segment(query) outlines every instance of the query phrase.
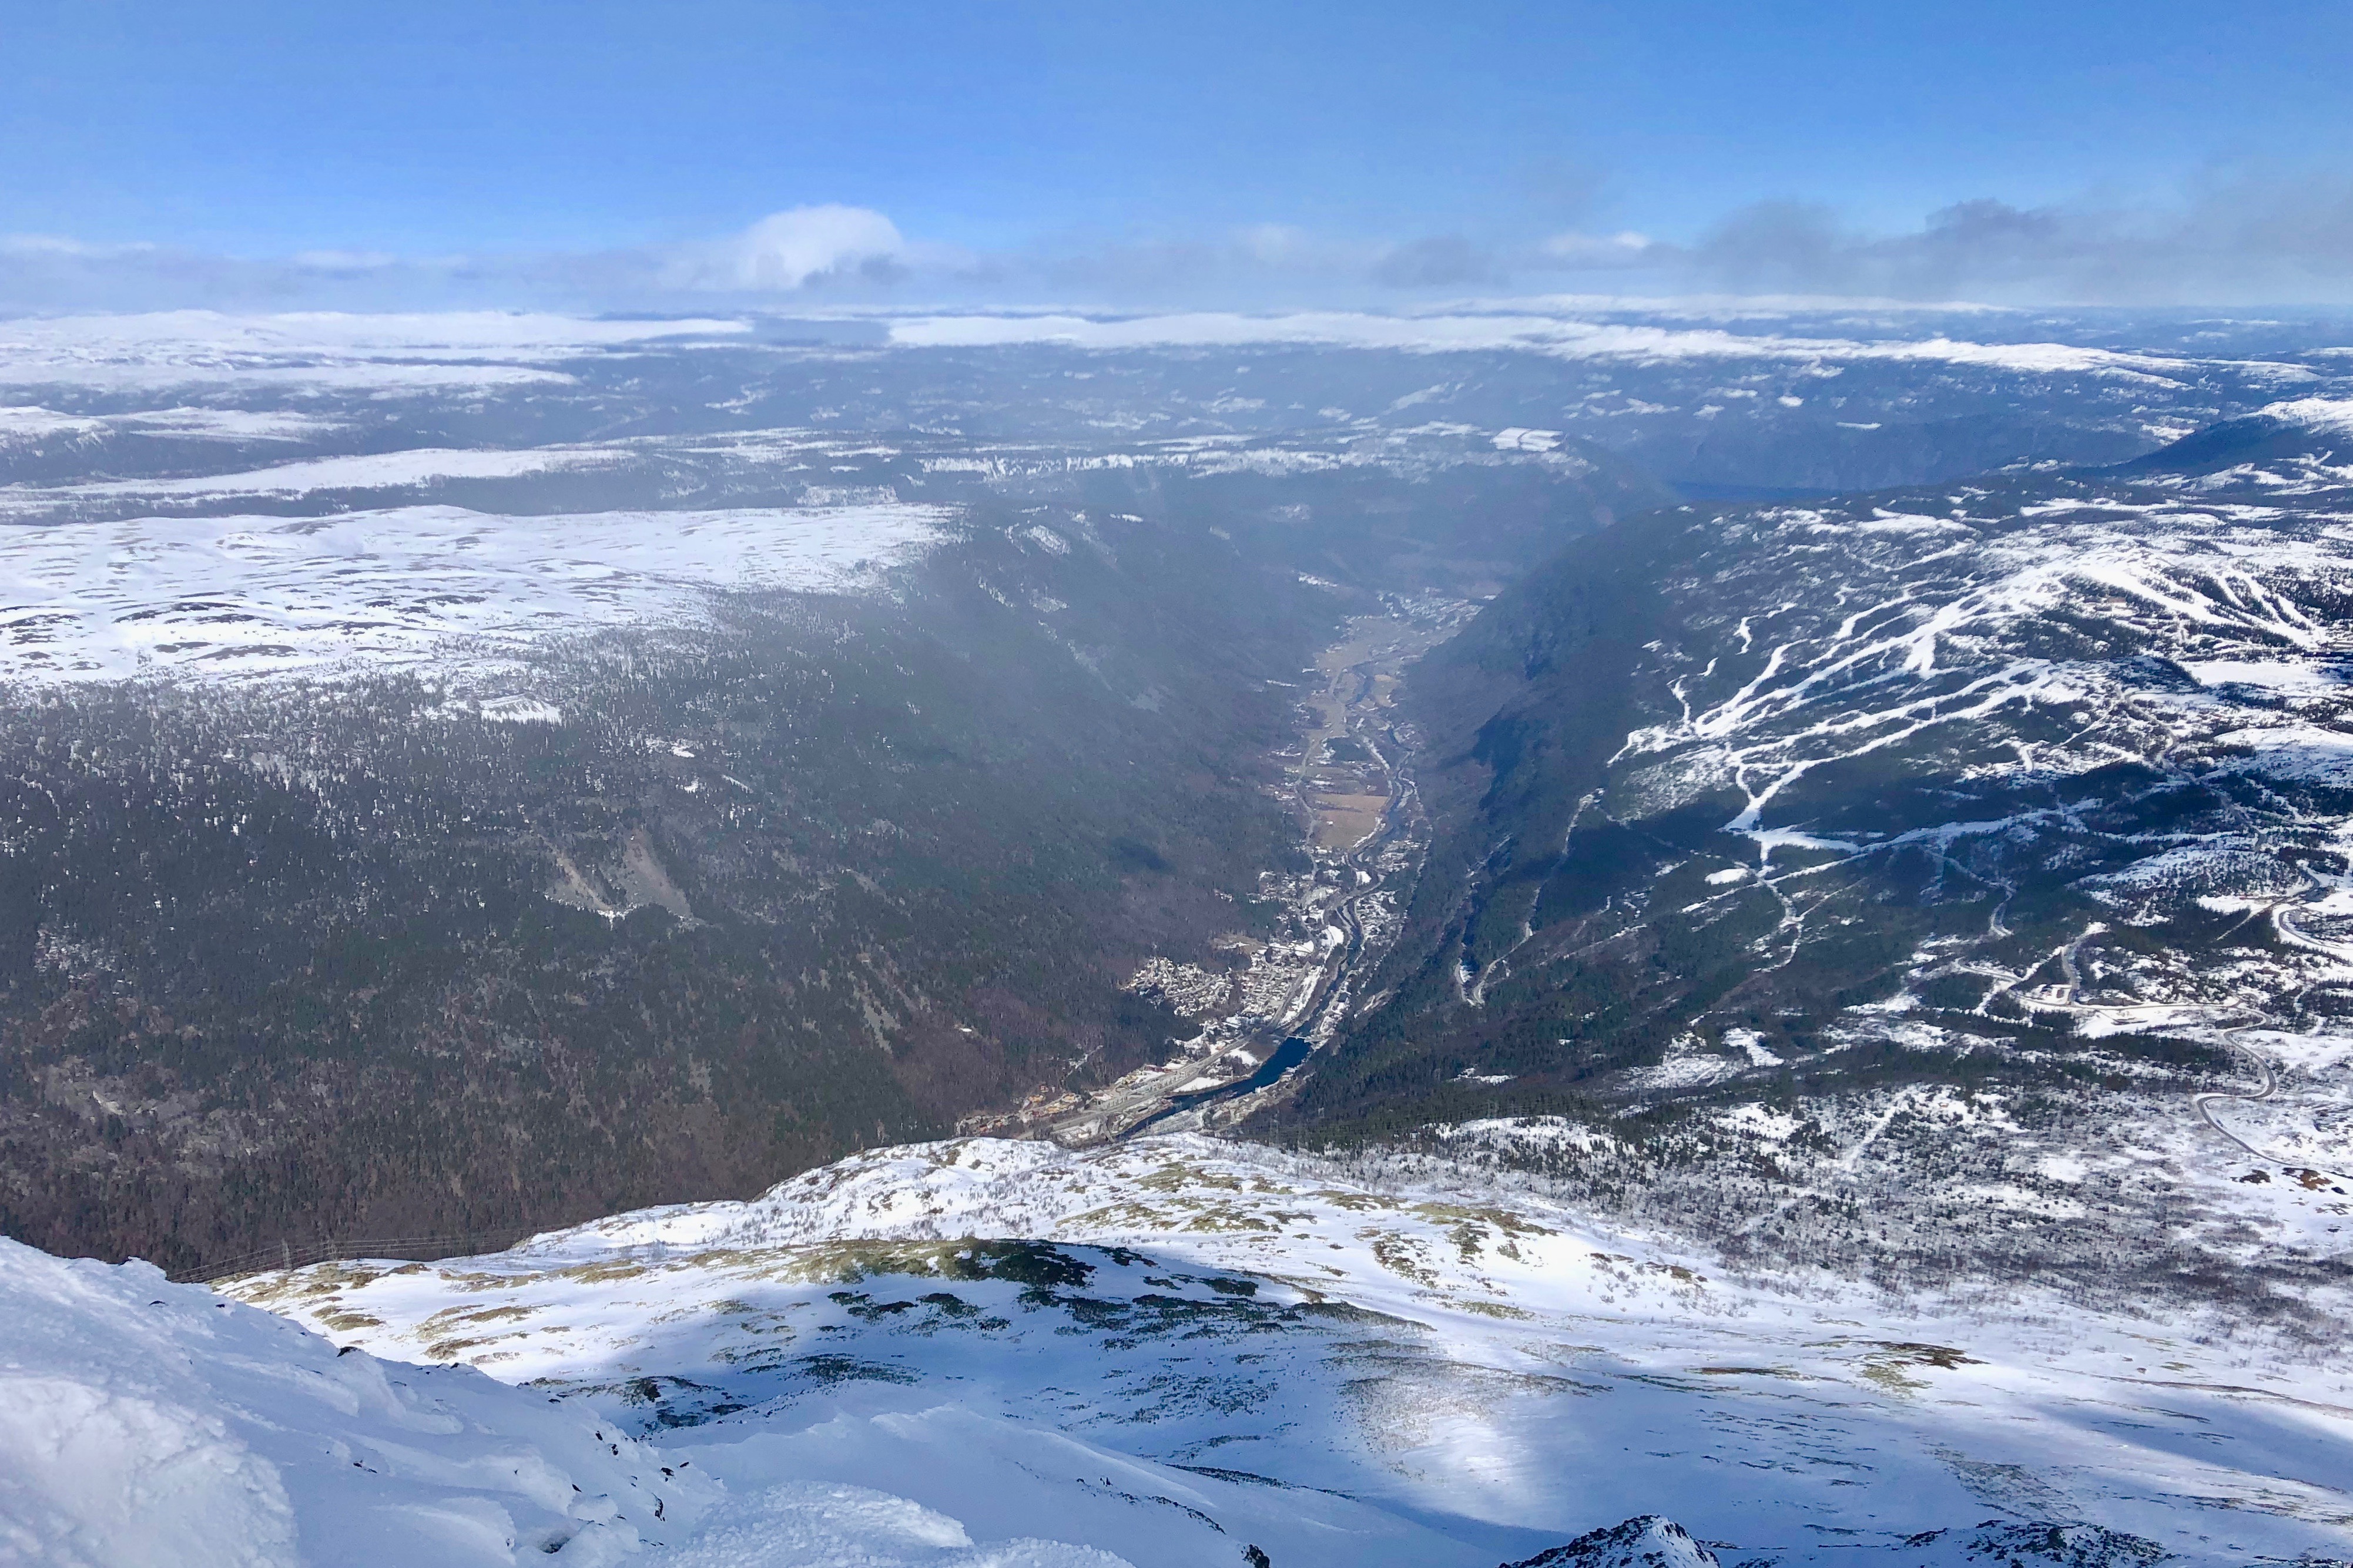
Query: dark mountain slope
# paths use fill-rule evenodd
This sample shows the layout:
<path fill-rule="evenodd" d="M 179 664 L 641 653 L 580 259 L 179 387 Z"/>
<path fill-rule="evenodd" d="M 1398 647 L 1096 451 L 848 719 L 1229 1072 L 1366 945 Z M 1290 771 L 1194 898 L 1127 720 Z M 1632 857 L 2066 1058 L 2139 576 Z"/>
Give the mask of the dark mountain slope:
<path fill-rule="evenodd" d="M 2126 475 L 2205 476 L 2245 465 L 2292 464 L 2304 459 L 2325 461 L 2353 449 L 2353 423 L 2340 418 L 2324 423 L 2267 411 L 2244 417 L 2219 422 L 2159 449 L 2118 466 L 2115 471 Z"/>
<path fill-rule="evenodd" d="M 1266 759 L 1289 731 L 1288 696 L 1263 678 L 1297 669 L 1329 632 L 1336 599 L 1282 574 L 1198 554 L 1139 523 L 1058 555 L 980 511 L 965 539 L 912 571 L 899 605 L 745 595 L 705 632 L 608 635 L 550 655 L 531 685 L 560 720 L 504 724 L 439 713 L 438 693 L 414 681 L 206 693 L 111 688 L 19 708 L 0 729 L 8 879 L 0 923 L 0 1230 L 52 1248 L 142 1254 L 177 1266 L 289 1236 L 406 1236 L 543 1225 L 647 1201 L 745 1189 L 864 1144 L 944 1132 L 964 1110 L 1124 1071 L 1181 1026 L 1118 987 L 1154 946 L 1187 951 L 1230 926 L 1262 868 L 1293 853 L 1289 820 L 1263 791 Z M 1047 624 L 1026 602 L 1049 595 L 1068 606 Z"/>
<path fill-rule="evenodd" d="M 2302 459 L 2213 492 L 2172 475 L 2102 480 L 2011 477 L 1944 492 L 1897 492 L 1802 507 L 1669 510 L 1602 530 L 1514 587 L 1413 673 L 1404 704 L 1435 839 L 1406 928 L 1344 1037 L 1271 1123 L 1354 1135 L 1531 1110 L 1580 1112 L 1885 1079 L 2110 1080 L 2126 1058 L 2219 1063 L 2214 1047 L 2163 1043 L 2226 1018 L 2326 1016 L 2348 994 L 2327 955 L 2348 795 L 2345 659 L 2352 651 L 2353 561 L 2338 540 L 2348 496 L 2328 468 Z"/>

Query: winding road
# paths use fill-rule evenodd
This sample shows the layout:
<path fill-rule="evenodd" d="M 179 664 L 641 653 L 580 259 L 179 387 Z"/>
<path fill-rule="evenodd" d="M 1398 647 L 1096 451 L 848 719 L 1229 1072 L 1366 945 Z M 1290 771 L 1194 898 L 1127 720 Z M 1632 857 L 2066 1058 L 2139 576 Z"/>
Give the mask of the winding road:
<path fill-rule="evenodd" d="M 2259 1016 L 2221 1029 L 2222 1043 L 2253 1067 L 2260 1083 L 2253 1094 L 2226 1090 L 2201 1091 L 2191 1096 L 2193 1105 L 2211 1131 L 2254 1159 L 2292 1171 L 2320 1169 L 2339 1179 L 2353 1180 L 2353 1173 L 2316 1166 L 2309 1159 L 2292 1158 L 2253 1143 L 2228 1127 L 2216 1114 L 2215 1106 L 2221 1102 L 2256 1104 L 2274 1099 L 2279 1089 L 2277 1072 L 2271 1060 L 2239 1037 L 2274 1024 L 2271 1019 Z M 2064 975 L 2063 1010 L 2077 1015 L 2130 1016 L 2139 1009 L 2133 1005 L 2115 1006 L 2080 1001 L 2082 981 L 2076 957 L 2084 944 L 2107 929 L 2094 921 L 2057 954 Z M 2339 957 L 2347 956 L 2342 945 L 2307 935 L 2293 924 L 2294 910 L 2285 900 L 2277 900 L 2263 910 L 2290 942 Z"/>
<path fill-rule="evenodd" d="M 2223 1031 L 2226 1043 L 2254 1065 L 2262 1082 L 2253 1095 L 2223 1091 L 2205 1091 L 2193 1096 L 2193 1101 L 2203 1119 L 2214 1131 L 2253 1157 L 2291 1172 L 2316 1172 L 2338 1181 L 2353 1181 L 2353 1169 L 2332 1167 L 2304 1158 L 2292 1158 L 2252 1143 L 2226 1126 L 2214 1113 L 2213 1105 L 2220 1100 L 2253 1104 L 2274 1098 L 2278 1086 L 2276 1071 L 2270 1060 L 2236 1037 L 2263 1025 L 2253 1022 Z"/>
<path fill-rule="evenodd" d="M 2238 1025 L 2223 1032 L 2224 1042 L 2254 1065 L 2261 1079 L 2260 1088 L 2253 1095 L 2224 1091 L 2205 1091 L 2193 1095 L 2192 1102 L 2211 1130 L 2253 1156 L 2271 1163 L 2292 1166 L 2299 1164 L 2248 1142 L 2228 1128 L 2213 1114 L 2213 1102 L 2225 1100 L 2250 1103 L 2271 1100 L 2278 1089 L 2275 1071 L 2268 1059 L 2236 1037 L 2261 1024 Z"/>

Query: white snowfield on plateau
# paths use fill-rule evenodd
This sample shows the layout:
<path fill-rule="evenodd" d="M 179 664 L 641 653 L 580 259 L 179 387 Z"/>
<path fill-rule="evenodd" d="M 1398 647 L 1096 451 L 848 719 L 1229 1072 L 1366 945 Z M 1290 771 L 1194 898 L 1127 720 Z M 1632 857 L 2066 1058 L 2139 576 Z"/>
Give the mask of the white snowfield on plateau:
<path fill-rule="evenodd" d="M 174 439 L 235 442 L 309 440 L 347 428 L 345 420 L 294 411 L 252 411 L 185 405 L 100 416 L 64 413 L 36 405 L 0 405 L 0 447 L 34 446 L 56 438 L 79 439 L 113 435 L 130 435 Z"/>
<path fill-rule="evenodd" d="M 223 1289 L 387 1362 L 467 1363 L 512 1385 L 534 1418 L 586 1417 L 645 1484 L 640 1451 L 715 1489 L 670 1505 L 687 1531 L 675 1554 L 688 1563 L 885 1562 L 1235 1563 L 1254 1545 L 1281 1565 L 1491 1568 L 1644 1513 L 1676 1519 L 1728 1563 L 1962 1564 L 1988 1524 L 2106 1552 L 2005 1551 L 2021 1563 L 2321 1562 L 2353 1553 L 2353 1373 L 2322 1352 L 2185 1319 L 2098 1317 L 2021 1284 L 1960 1300 L 1895 1300 L 1831 1277 L 1738 1281 L 1660 1241 L 1617 1234 L 1525 1193 L 1476 1194 L 1187 1135 L 1083 1152 L 978 1138 L 871 1152 L 786 1182 L 757 1200 L 652 1209 L 541 1237 L 505 1254 L 429 1264 L 334 1263 L 228 1282 Z"/>
<path fill-rule="evenodd" d="M 259 496 L 298 496 L 322 490 L 364 489 L 420 486 L 445 479 L 504 479 L 607 466 L 628 460 L 634 454 L 618 447 L 561 447 L 467 449 L 427 448 L 317 458 L 225 475 L 111 480 L 47 488 L 9 487 L 0 489 L 0 517 L 36 515 L 72 502 L 121 499 L 185 501 Z"/>
<path fill-rule="evenodd" d="M 273 387 L 287 391 L 375 390 L 397 393 L 569 380 L 549 362 L 605 350 L 670 340 L 735 336 L 747 331 L 747 322 L 728 320 L 604 321 L 549 314 L 488 311 L 397 314 L 295 313 L 237 316 L 205 310 L 137 314 L 0 320 L 0 386 L 69 386 L 103 392 L 128 392 L 209 385 Z"/>
<path fill-rule="evenodd" d="M 2301 425 L 2322 433 L 2353 437 L 2353 399 L 2333 399 L 2314 397 L 2277 402 L 2261 408 L 2258 414 L 2289 423 Z"/>
<path fill-rule="evenodd" d="M 572 380 L 560 361 L 679 342 L 746 342 L 754 323 L 744 320 L 617 321 L 491 311 L 365 315 L 326 312 L 248 315 L 194 311 L 0 321 L 0 387 L 68 386 L 106 393 L 237 386 L 299 393 L 368 389 L 392 395 Z M 1519 300 L 1409 313 L 1331 310 L 1259 314 L 1206 311 L 1131 316 L 1029 312 L 881 315 L 889 344 L 905 349 L 1050 343 L 1098 350 L 1296 344 L 1417 352 L 1524 351 L 1572 359 L 1824 361 L 1942 363 L 2030 374 L 2088 374 L 2148 381 L 2175 379 L 2213 362 L 2054 342 L 1983 342 L 1937 334 L 1863 338 L 1797 335 L 1687 324 L 1688 312 L 1667 311 L 1668 321 L 1621 320 L 1626 301 Z M 2319 374 L 2302 364 L 2231 361 L 2234 370 L 2282 385 L 2314 383 Z M 2264 411 L 2313 406 L 2316 398 Z"/>
<path fill-rule="evenodd" d="M 2038 374 L 2086 374 L 2165 379 L 2190 371 L 2195 363 L 2177 358 L 2055 343 L 1986 343 L 1942 337 L 1884 341 L 1799 337 L 1500 310 L 1476 313 L 1395 315 L 1342 311 L 1307 311 L 1276 315 L 1201 312 L 1132 317 L 1094 317 L 1071 314 L 963 314 L 895 318 L 888 323 L 891 342 L 908 347 L 973 347 L 1043 343 L 1102 350 L 1289 344 L 1430 352 L 1519 350 L 1560 357 L 1653 360 L 1722 359 L 1928 362 Z M 2259 363 L 2242 366 L 2286 383 L 2317 378 L 2303 366 Z"/>
<path fill-rule="evenodd" d="M 439 666 L 511 652 L 533 640 L 699 613 L 714 591 L 860 592 L 934 542 L 948 511 L 919 504 L 882 503 L 847 507 L 502 516 L 433 505 L 302 518 L 246 516 L 55 524 L 12 529 L 0 561 L 0 681 L 112 679 L 155 673 L 216 678 Z"/>

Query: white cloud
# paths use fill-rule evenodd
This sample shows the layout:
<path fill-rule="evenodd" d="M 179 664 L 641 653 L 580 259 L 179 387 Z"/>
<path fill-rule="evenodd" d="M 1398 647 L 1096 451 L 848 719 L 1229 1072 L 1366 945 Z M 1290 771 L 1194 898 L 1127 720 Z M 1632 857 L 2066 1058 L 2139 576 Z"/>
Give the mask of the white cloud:
<path fill-rule="evenodd" d="M 156 245 L 143 242 L 117 245 L 91 244 L 67 237 L 37 234 L 0 234 L 0 255 L 29 258 L 38 257 L 88 260 L 103 260 L 150 256 L 160 250 Z"/>
<path fill-rule="evenodd" d="M 1236 236 L 1240 247 L 1250 258 L 1262 265 L 1273 267 L 1294 265 L 1304 259 L 1315 259 L 1316 243 L 1306 231 L 1294 226 L 1274 223 L 1264 223 L 1246 227 Z"/>
<path fill-rule="evenodd" d="M 1852 229 L 1829 206 L 1793 201 L 1761 202 L 1734 213 L 1692 247 L 1661 247 L 1659 259 L 1724 288 L 1936 299 L 1965 293 L 1982 299 L 2126 304 L 2316 303 L 2353 300 L 2353 171 L 2293 173 L 2255 169 L 2220 173 L 2192 183 L 2173 200 L 2116 205 L 2090 199 L 2023 208 L 1990 197 L 1963 201 L 1931 214 L 1915 231 L 1887 233 Z"/>
<path fill-rule="evenodd" d="M 885 215 L 869 208 L 829 204 L 787 209 L 764 217 L 731 239 L 685 253 L 669 271 L 672 281 L 686 288 L 757 292 L 787 292 L 802 289 L 817 279 L 834 275 L 892 270 L 905 258 L 909 247 L 896 226 Z"/>
<path fill-rule="evenodd" d="M 47 235 L 0 235 L 0 315 L 190 305 L 432 310 L 524 304 L 584 313 L 677 310 L 695 300 L 846 306 L 919 298 L 934 306 L 1082 300 L 1127 310 L 1338 309 L 1549 279 L 1617 293 L 1760 295 L 1921 301 L 2320 304 L 2353 300 L 2353 173 L 2267 174 L 2218 174 L 2167 202 L 2102 205 L 2090 200 L 2024 209 L 1989 199 L 1957 203 L 1901 233 L 1853 227 L 1830 208 L 1787 201 L 1745 206 L 1694 239 L 1603 229 L 1567 211 L 1552 216 L 1553 232 L 1514 238 L 1507 230 L 1452 233 L 1341 234 L 1270 222 L 1208 232 L 1165 226 L 1120 233 L 1072 232 L 976 253 L 904 233 L 885 212 L 837 202 L 779 210 L 733 234 L 693 242 L 565 252 L 427 256 L 320 247 L 289 257 L 231 257 L 151 244 L 101 245 Z M 1563 187 L 1571 197 L 1592 183 L 1581 174 Z"/>
<path fill-rule="evenodd" d="M 339 249 L 316 249 L 299 252 L 290 258 L 295 267 L 313 269 L 337 271 L 360 271 L 382 269 L 403 265 L 406 258 L 389 252 Z"/>
<path fill-rule="evenodd" d="M 1447 288 L 1468 283 L 1502 281 L 1508 271 L 1489 249 L 1459 234 L 1425 237 L 1388 247 L 1370 268 L 1370 277 L 1383 287 L 1403 289 Z"/>
<path fill-rule="evenodd" d="M 1649 237 L 1630 230 L 1604 237 L 1571 231 L 1555 235 L 1544 240 L 1538 248 L 1548 260 L 1573 267 L 1635 265 L 1650 259 L 1653 242 Z"/>

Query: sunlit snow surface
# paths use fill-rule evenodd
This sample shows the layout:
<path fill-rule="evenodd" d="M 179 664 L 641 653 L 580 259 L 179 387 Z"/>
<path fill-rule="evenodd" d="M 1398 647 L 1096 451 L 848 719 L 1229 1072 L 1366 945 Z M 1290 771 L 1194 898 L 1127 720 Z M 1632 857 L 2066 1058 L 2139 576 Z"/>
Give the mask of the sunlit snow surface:
<path fill-rule="evenodd" d="M 590 1568 L 644 1560 L 709 1568 L 782 1563 L 809 1568 L 1118 1568 L 1111 1555 L 1054 1542 L 1000 1538 L 977 1545 L 960 1522 L 900 1496 L 785 1467 L 730 1488 L 699 1473 L 690 1456 L 664 1452 L 583 1405 L 503 1385 L 469 1368 L 384 1363 L 200 1288 L 168 1284 L 152 1267 L 60 1260 L 0 1238 L 0 1563 L 42 1568 L 464 1568 L 547 1560 Z"/>
<path fill-rule="evenodd" d="M 330 434 L 346 427 L 343 420 L 297 412 L 257 412 L 182 405 L 102 416 L 87 416 L 60 413 L 37 405 L 0 405 L 0 450 L 59 437 L 71 438 L 121 433 L 216 441 L 290 441 Z"/>
<path fill-rule="evenodd" d="M 3 1238 L 0 1245 L 0 1563 L 57 1568 L 290 1568 L 298 1563 L 375 1568 L 511 1562 L 563 1549 L 565 1561 L 607 1565 L 673 1533 L 681 1505 L 713 1489 L 664 1477 L 660 1458 L 586 1411 L 522 1395 L 469 1370 L 385 1364 L 198 1288 L 169 1285 L 153 1267 L 60 1260 Z"/>
<path fill-rule="evenodd" d="M 0 495 L 0 514 L 53 509 L 64 504 L 124 498 L 139 500 L 195 500 L 264 496 L 300 496 L 312 491 L 410 487 L 454 479 L 506 479 L 568 469 L 590 468 L 620 461 L 627 454 L 613 449 L 557 447 L 512 450 L 427 448 L 322 458 L 221 475 L 145 479 L 120 479 Z"/>
<path fill-rule="evenodd" d="M 401 392 L 462 390 L 566 382 L 570 377 L 550 363 L 585 352 L 671 341 L 733 337 L 746 330 L 739 321 L 600 321 L 545 314 L 487 311 L 412 314 L 293 313 L 262 316 L 184 311 L 0 321 L 0 385 L 78 388 L 132 393 L 225 386 L 274 388 L 303 393 L 340 390 Z"/>
<path fill-rule="evenodd" d="M 0 558 L 0 679 L 121 679 L 155 672 L 219 677 L 333 669 L 355 663 L 378 671 L 510 650 L 539 637 L 691 614 L 716 590 L 846 590 L 867 584 L 932 541 L 946 514 L 939 508 L 882 503 L 862 507 L 492 516 L 451 507 L 416 507 L 299 519 L 251 516 L 53 524 L 16 531 Z"/>
<path fill-rule="evenodd" d="M 511 1382 L 560 1393 L 745 1494 L 784 1479 L 873 1486 L 957 1520 L 976 1541 L 1045 1534 L 1111 1551 L 1145 1568 L 1233 1560 L 1251 1542 L 1282 1563 L 1493 1564 L 1646 1511 L 1679 1519 L 1729 1563 L 1957 1563 L 1964 1530 L 1989 1518 L 2098 1524 L 2202 1563 L 2345 1556 L 2353 1547 L 2353 1390 L 2344 1371 L 2255 1338 L 2215 1342 L 2211 1324 L 2090 1315 L 2023 1282 L 1972 1305 L 1890 1299 L 1824 1278 L 1736 1281 L 1668 1245 L 1609 1232 L 1528 1194 L 1472 1197 L 1187 1137 L 1087 1152 L 982 1139 L 872 1152 L 786 1183 L 758 1201 L 651 1210 L 546 1237 L 500 1256 L 434 1264 L 333 1264 L 237 1282 L 232 1291 L 385 1357 L 467 1362 Z M 967 1238 L 1050 1238 L 1025 1249 Z"/>

